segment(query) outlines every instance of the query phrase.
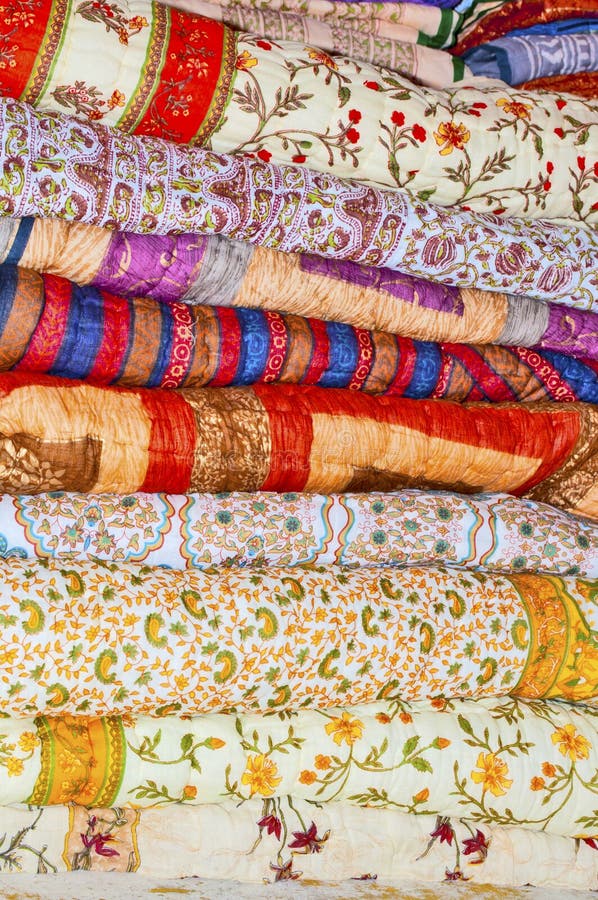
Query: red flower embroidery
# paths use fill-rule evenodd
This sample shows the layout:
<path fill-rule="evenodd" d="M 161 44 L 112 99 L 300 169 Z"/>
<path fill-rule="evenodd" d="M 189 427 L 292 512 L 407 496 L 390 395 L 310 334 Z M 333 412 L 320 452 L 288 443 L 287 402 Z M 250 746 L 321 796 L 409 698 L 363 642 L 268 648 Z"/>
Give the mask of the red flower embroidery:
<path fill-rule="evenodd" d="M 372 81 L 366 81 L 365 80 L 364 85 L 371 90 L 378 91 L 382 89 L 380 85 L 376 82 Z"/>
<path fill-rule="evenodd" d="M 399 127 L 405 124 L 405 116 L 403 112 L 395 111 L 391 115 L 391 120 L 395 125 Z"/>
<path fill-rule="evenodd" d="M 306 161 L 307 157 L 304 155 L 299 154 L 292 157 L 292 161 L 295 163 L 303 163 Z"/>
<path fill-rule="evenodd" d="M 489 844 L 485 836 L 481 830 L 477 829 L 474 837 L 463 840 L 463 848 L 464 855 L 470 855 L 475 853 L 479 854 L 479 859 L 471 861 L 474 864 L 478 864 L 484 861 L 487 857 Z"/>
<path fill-rule="evenodd" d="M 417 124 L 412 127 L 412 133 L 414 138 L 421 143 L 425 142 L 427 136 L 426 131 L 421 125 Z"/>
<path fill-rule="evenodd" d="M 346 133 L 346 136 L 349 142 L 353 143 L 357 143 L 360 138 L 360 133 L 354 128 L 349 128 Z"/>
<path fill-rule="evenodd" d="M 578 156 L 577 158 L 577 162 L 578 168 L 582 171 L 586 170 L 585 169 L 586 164 L 586 160 L 585 156 Z"/>
<path fill-rule="evenodd" d="M 112 857 L 119 856 L 118 850 L 106 846 L 107 843 L 116 839 L 110 834 L 99 834 L 91 836 L 81 833 L 80 835 L 83 845 L 88 849 L 92 849 L 99 855 L 103 857 Z"/>
<path fill-rule="evenodd" d="M 258 40 L 255 45 L 266 51 L 268 51 L 272 49 L 272 44 L 267 41 L 263 40 Z"/>
<path fill-rule="evenodd" d="M 554 129 L 554 132 L 559 138 L 563 139 L 564 137 L 564 131 L 562 128 L 558 127 Z"/>
<path fill-rule="evenodd" d="M 567 105 L 567 101 L 560 99 L 556 100 L 556 105 L 559 110 L 561 110 Z"/>
<path fill-rule="evenodd" d="M 268 835 L 274 834 L 277 839 L 280 840 L 282 828 L 281 820 L 277 817 L 272 815 L 266 815 L 257 823 L 259 828 L 266 828 Z"/>
<path fill-rule="evenodd" d="M 546 169 L 548 174 L 551 175 L 554 170 L 554 166 L 552 162 L 548 161 L 546 164 Z"/>
<path fill-rule="evenodd" d="M 434 831 L 429 834 L 433 839 L 440 838 L 440 843 L 445 842 L 451 846 L 454 835 L 454 831 L 450 823 L 450 820 L 446 817 L 438 817 L 436 821 L 436 826 Z"/>
<path fill-rule="evenodd" d="M 272 156 L 272 154 L 268 151 L 264 149 L 262 149 L 257 152 L 257 157 L 264 162 L 269 162 Z"/>
<path fill-rule="evenodd" d="M 362 117 L 361 111 L 354 109 L 349 111 L 348 117 L 351 122 L 355 124 L 359 123 Z"/>
<path fill-rule="evenodd" d="M 478 102 L 473 103 L 472 106 L 475 109 L 485 109 L 487 108 L 487 104 L 483 102 L 478 101 Z"/>
<path fill-rule="evenodd" d="M 552 186 L 551 181 L 547 179 L 543 184 L 543 187 L 545 191 L 549 191 L 550 190 Z"/>
<path fill-rule="evenodd" d="M 327 831 L 322 837 L 318 837 L 316 824 L 312 822 L 310 828 L 305 832 L 293 832 L 293 836 L 295 840 L 288 844 L 289 849 L 296 849 L 306 853 L 319 853 L 323 845 L 328 839 L 330 832 Z"/>

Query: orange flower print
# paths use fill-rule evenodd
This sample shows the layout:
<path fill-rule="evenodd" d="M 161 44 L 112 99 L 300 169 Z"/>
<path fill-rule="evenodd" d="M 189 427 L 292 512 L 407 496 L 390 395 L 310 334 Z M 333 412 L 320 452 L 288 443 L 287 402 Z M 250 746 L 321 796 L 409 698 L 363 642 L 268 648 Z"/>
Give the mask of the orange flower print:
<path fill-rule="evenodd" d="M 317 774 L 310 770 L 303 770 L 300 775 L 299 779 L 300 783 L 307 785 L 313 784 L 317 779 Z"/>
<path fill-rule="evenodd" d="M 325 727 L 327 734 L 333 737 L 334 742 L 340 746 L 344 740 L 349 747 L 353 745 L 355 741 L 361 738 L 363 733 L 363 723 L 358 719 L 353 717 L 344 711 L 341 717 L 333 718 Z"/>
<path fill-rule="evenodd" d="M 429 797 L 430 793 L 429 788 L 424 788 L 414 795 L 412 799 L 414 804 L 419 804 L 427 801 Z"/>
<path fill-rule="evenodd" d="M 107 102 L 108 109 L 113 109 L 117 107 L 124 107 L 125 103 L 125 96 L 122 92 L 118 90 L 114 90 L 111 96 Z"/>
<path fill-rule="evenodd" d="M 242 783 L 249 786 L 251 795 L 260 794 L 263 796 L 273 796 L 276 787 L 282 782 L 282 777 L 278 777 L 278 772 L 277 765 L 270 759 L 262 754 L 249 756 L 247 762 L 245 771 L 242 777 Z"/>
<path fill-rule="evenodd" d="M 194 800 L 197 796 L 197 788 L 192 785 L 186 785 L 183 789 L 183 800 Z"/>
<path fill-rule="evenodd" d="M 496 101 L 496 105 L 502 108 L 504 112 L 513 116 L 518 119 L 529 119 L 530 117 L 529 111 L 532 109 L 532 106 L 518 101 L 502 98 Z"/>
<path fill-rule="evenodd" d="M 512 784 L 512 780 L 507 778 L 508 772 L 508 768 L 507 764 L 493 753 L 486 754 L 480 753 L 476 762 L 477 770 L 471 771 L 471 778 L 477 784 L 482 784 L 482 788 L 484 792 L 489 791 L 496 797 L 503 795 L 509 790 Z"/>
<path fill-rule="evenodd" d="M 375 717 L 377 721 L 381 723 L 382 724 L 389 724 L 391 720 L 389 715 L 385 713 L 377 713 Z"/>
<path fill-rule="evenodd" d="M 573 761 L 584 759 L 588 758 L 591 745 L 589 741 L 577 732 L 574 725 L 568 724 L 556 730 L 551 736 L 552 743 L 558 746 L 559 752 L 564 756 L 568 756 Z"/>
<path fill-rule="evenodd" d="M 548 762 L 544 762 L 541 768 L 543 773 L 546 777 L 553 778 L 556 773 L 556 767 L 552 764 Z"/>
<path fill-rule="evenodd" d="M 404 724 L 408 724 L 412 723 L 413 719 L 411 715 L 411 714 L 404 712 L 405 711 L 401 712 L 399 717 L 402 723 Z"/>
<path fill-rule="evenodd" d="M 257 65 L 258 63 L 257 59 L 251 55 L 248 50 L 244 50 L 241 54 L 238 55 L 235 66 L 239 70 L 247 70 Z"/>
<path fill-rule="evenodd" d="M 315 758 L 315 767 L 320 770 L 325 770 L 330 768 L 331 762 L 330 756 L 319 754 Z"/>
<path fill-rule="evenodd" d="M 338 66 L 330 56 L 321 50 L 311 49 L 308 52 L 308 57 L 316 62 L 316 63 L 324 65 L 333 70 L 337 70 Z"/>
<path fill-rule="evenodd" d="M 535 776 L 531 779 L 530 786 L 531 791 L 538 791 L 543 789 L 545 785 L 544 777 L 539 776 Z"/>
<path fill-rule="evenodd" d="M 454 149 L 463 150 L 465 145 L 470 139 L 470 132 L 463 123 L 446 122 L 439 124 L 438 131 L 433 133 L 434 139 L 440 148 L 440 155 L 447 155 L 452 153 Z"/>

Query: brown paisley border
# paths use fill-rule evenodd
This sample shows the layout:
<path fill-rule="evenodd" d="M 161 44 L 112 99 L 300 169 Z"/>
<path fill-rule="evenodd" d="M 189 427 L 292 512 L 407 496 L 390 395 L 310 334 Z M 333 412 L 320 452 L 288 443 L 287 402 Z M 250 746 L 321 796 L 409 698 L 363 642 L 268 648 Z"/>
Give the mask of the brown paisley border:
<path fill-rule="evenodd" d="M 51 71 L 58 56 L 58 52 L 65 35 L 65 23 L 72 10 L 72 0 L 53 0 L 53 6 L 49 20 L 49 25 L 39 50 L 36 62 L 32 70 L 26 87 L 21 96 L 24 102 L 34 105 L 39 98 L 48 82 Z"/>

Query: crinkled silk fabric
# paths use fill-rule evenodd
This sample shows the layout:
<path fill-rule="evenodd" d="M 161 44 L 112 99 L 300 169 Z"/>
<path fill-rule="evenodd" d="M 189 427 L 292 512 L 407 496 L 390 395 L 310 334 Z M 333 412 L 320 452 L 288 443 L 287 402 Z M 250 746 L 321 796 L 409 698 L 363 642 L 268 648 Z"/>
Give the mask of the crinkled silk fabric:
<path fill-rule="evenodd" d="M 260 384 L 250 388 L 158 389 L 103 387 L 44 376 L 9 373 L 0 376 L 0 490 L 28 494 L 63 490 L 128 493 L 138 490 L 177 493 L 240 490 L 331 492 L 385 490 L 406 487 L 433 487 L 472 493 L 483 490 L 505 491 L 531 497 L 594 518 L 598 514 L 596 476 L 598 461 L 597 407 L 589 404 L 456 404 L 448 401 L 374 397 L 342 389 Z"/>
<path fill-rule="evenodd" d="M 552 97 L 512 90 L 499 82 L 440 91 L 418 86 L 394 72 L 342 57 L 331 58 L 326 51 L 301 43 L 269 41 L 231 29 L 218 22 L 140 0 L 122 1 L 109 10 L 88 0 L 76 5 L 71 0 L 41 0 L 34 19 L 11 14 L 0 20 L 7 44 L 1 82 L 3 94 L 24 100 L 43 111 L 65 110 L 84 121 L 101 121 L 126 132 L 163 138 L 180 143 L 209 144 L 215 152 L 248 154 L 281 163 L 305 164 L 311 169 L 397 189 L 418 201 L 434 198 L 437 204 L 541 218 L 570 218 L 590 227 L 598 221 L 598 176 L 589 164 L 581 179 L 568 168 L 583 133 L 590 146 L 598 139 L 598 107 L 589 101 L 570 98 L 565 112 Z M 99 55 L 103 59 L 101 70 L 94 64 Z"/>
<path fill-rule="evenodd" d="M 258 712 L 374 702 L 384 696 L 414 701 L 436 696 L 475 697 L 510 695 L 532 699 L 555 698 L 572 702 L 598 699 L 597 625 L 593 599 L 598 591 L 598 581 L 534 574 L 488 575 L 443 566 L 349 570 L 336 566 L 296 569 L 291 567 L 166 570 L 122 562 L 116 567 L 93 560 L 64 562 L 11 558 L 0 570 L 0 613 L 3 625 L 0 647 L 0 713 L 14 716 L 60 713 L 161 715 L 165 711 L 188 715 L 236 710 Z"/>
<path fill-rule="evenodd" d="M 0 220 L 0 259 L 42 272 L 50 272 L 127 297 L 145 296 L 172 302 L 219 304 L 293 313 L 401 335 L 415 339 L 446 340 L 468 343 L 516 344 L 596 359 L 598 355 L 598 314 L 520 296 L 453 287 L 426 281 L 385 268 L 370 268 L 356 263 L 319 259 L 315 256 L 280 253 L 217 237 L 173 236 L 125 234 L 53 219 Z M 526 272 L 521 267 L 528 250 L 512 247 L 497 258 L 504 284 Z"/>
<path fill-rule="evenodd" d="M 401 812 L 470 818 L 474 814 L 479 822 L 518 826 L 571 837 L 596 834 L 594 773 L 598 764 L 597 709 L 549 701 L 531 703 L 511 698 L 404 703 L 386 700 L 364 706 L 302 711 L 288 716 L 209 714 L 193 718 L 110 717 L 99 719 L 64 716 L 4 720 L 0 742 L 0 799 L 3 805 L 26 802 L 41 806 L 74 802 L 86 806 L 147 806 L 183 802 L 205 804 L 291 796 L 316 802 L 347 801 L 357 806 L 392 807 Z"/>
<path fill-rule="evenodd" d="M 317 808 L 297 798 L 286 797 L 278 799 L 252 799 L 238 807 L 230 801 L 202 806 L 182 806 L 153 809 L 65 807 L 3 808 L 3 830 L 19 855 L 20 871 L 36 874 L 39 859 L 50 873 L 84 870 L 130 872 L 165 878 L 195 876 L 249 882 L 274 882 L 292 874 L 310 882 L 366 878 L 384 883 L 407 879 L 430 883 L 446 881 L 447 873 L 460 873 L 470 884 L 517 885 L 533 884 L 591 891 L 598 876 L 598 853 L 582 841 L 514 826 L 496 826 L 457 817 L 413 816 L 390 809 L 378 810 L 354 807 L 346 803 L 330 804 Z"/>
<path fill-rule="evenodd" d="M 397 192 L 379 190 L 298 167 L 275 166 L 262 160 L 217 155 L 201 149 L 184 148 L 158 140 L 128 136 L 93 123 L 85 124 L 60 114 L 44 115 L 17 101 L 0 101 L 0 148 L 8 158 L 6 173 L 0 183 L 0 213 L 10 217 L 43 216 L 137 232 L 221 234 L 289 253 L 307 252 L 328 258 L 361 262 L 378 267 L 401 268 L 417 276 L 442 267 L 444 280 L 451 282 L 453 274 L 468 269 L 477 288 L 509 286 L 536 297 L 562 300 L 571 292 L 588 308 L 595 301 L 597 245 L 592 231 L 545 221 L 533 224 L 524 220 L 449 210 L 427 204 L 414 204 Z M 574 182 L 584 181 L 592 163 L 580 155 Z M 580 218 L 590 216 L 591 190 L 581 195 Z M 506 275 L 497 277 L 490 262 L 497 262 Z"/>
<path fill-rule="evenodd" d="M 109 562 L 138 562 L 175 569 L 221 566 L 292 566 L 340 564 L 357 568 L 442 564 L 499 573 L 534 572 L 598 578 L 598 527 L 590 521 L 569 515 L 551 506 L 498 493 L 468 497 L 446 492 L 408 490 L 396 493 L 343 494 L 338 495 L 251 493 L 174 495 L 140 493 L 133 495 L 55 493 L 0 497 L 0 548 L 4 558 L 100 559 Z"/>
<path fill-rule="evenodd" d="M 598 365 L 558 353 L 518 347 L 421 342 L 382 332 L 368 331 L 344 324 L 258 310 L 159 303 L 150 299 L 126 299 L 55 277 L 7 265 L 0 267 L 0 371 L 41 372 L 67 378 L 91 379 L 94 383 L 154 387 L 238 386 L 259 383 L 307 384 L 414 398 L 430 397 L 454 400 L 598 402 Z"/>
<path fill-rule="evenodd" d="M 559 93 L 566 93 L 576 94 L 594 100 L 598 99 L 598 71 L 579 73 L 568 75 L 560 75 L 537 79 L 528 82 L 521 87 L 531 90 L 546 90 Z"/>

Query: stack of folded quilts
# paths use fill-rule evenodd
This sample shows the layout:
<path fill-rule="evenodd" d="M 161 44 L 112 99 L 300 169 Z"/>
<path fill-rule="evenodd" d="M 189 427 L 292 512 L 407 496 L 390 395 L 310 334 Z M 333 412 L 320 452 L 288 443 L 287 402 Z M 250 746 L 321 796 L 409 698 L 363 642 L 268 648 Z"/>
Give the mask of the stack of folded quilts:
<path fill-rule="evenodd" d="M 189 0 L 171 7 L 142 0 L 11 0 L 0 16 L 0 711 L 1 870 L 47 873 L 80 869 L 274 882 L 305 879 L 314 883 L 350 879 L 597 888 L 598 870 L 598 105 L 574 93 L 581 57 L 596 69 L 594 2 L 348 3 L 343 0 Z M 552 77 L 559 92 L 524 90 L 521 82 Z M 539 55 L 558 68 L 535 70 Z"/>

